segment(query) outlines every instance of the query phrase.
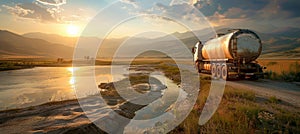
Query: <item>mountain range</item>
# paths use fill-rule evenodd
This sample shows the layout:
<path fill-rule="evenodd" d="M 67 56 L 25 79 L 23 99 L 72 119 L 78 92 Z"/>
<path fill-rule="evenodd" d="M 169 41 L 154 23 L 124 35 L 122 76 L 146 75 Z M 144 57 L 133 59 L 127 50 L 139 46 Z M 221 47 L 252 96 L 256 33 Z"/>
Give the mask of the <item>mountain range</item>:
<path fill-rule="evenodd" d="M 283 29 L 277 32 L 271 33 L 265 34 L 267 33 L 258 33 L 258 34 L 262 40 L 263 46 L 263 51 L 261 57 L 262 58 L 299 58 L 300 56 L 300 29 L 292 28 L 286 28 L 288 29 Z"/>
<path fill-rule="evenodd" d="M 72 57 L 72 48 L 70 47 L 55 43 L 53 43 L 46 41 L 42 39 L 32 38 L 28 38 L 8 31 L 2 30 L 0 30 L 0 58 L 18 57 L 29 58 L 27 57 L 42 58 L 47 58 L 68 57 Z"/>
<path fill-rule="evenodd" d="M 0 58 L 19 57 L 53 58 L 72 58 L 74 49 L 76 46 L 78 38 L 74 37 L 66 37 L 54 34 L 36 33 L 29 33 L 21 35 L 4 30 L 0 30 Z M 175 33 L 157 38 L 153 39 L 149 38 L 141 38 L 134 37 L 130 38 L 106 39 L 103 40 L 96 37 L 81 37 L 79 42 L 84 44 L 82 49 L 87 54 L 91 53 L 90 57 L 92 57 L 95 50 L 91 51 L 86 48 L 97 48 L 98 52 L 97 57 L 112 57 L 121 45 L 123 45 L 122 50 L 119 50 L 118 56 L 123 57 L 127 57 L 134 53 L 138 53 L 137 50 L 142 51 L 146 48 L 153 49 L 151 48 L 169 53 L 169 56 L 175 55 L 179 57 L 184 57 L 188 54 L 182 52 L 183 47 L 179 49 L 176 45 L 185 44 L 189 50 L 191 49 L 198 40 L 191 32 L 187 32 L 183 33 Z M 294 28 L 275 29 L 272 33 L 263 33 L 256 31 L 262 40 L 263 44 L 263 50 L 261 58 L 295 58 L 300 57 L 300 29 Z M 142 56 L 147 57 L 164 57 L 167 55 L 153 50 L 145 53 L 141 53 Z M 200 39 L 209 39 L 212 33 L 207 34 L 201 34 Z M 195 31 L 195 33 L 207 33 L 207 31 Z M 218 29 L 216 32 L 225 31 L 228 29 Z M 102 40 L 102 43 L 99 48 L 97 46 Z"/>

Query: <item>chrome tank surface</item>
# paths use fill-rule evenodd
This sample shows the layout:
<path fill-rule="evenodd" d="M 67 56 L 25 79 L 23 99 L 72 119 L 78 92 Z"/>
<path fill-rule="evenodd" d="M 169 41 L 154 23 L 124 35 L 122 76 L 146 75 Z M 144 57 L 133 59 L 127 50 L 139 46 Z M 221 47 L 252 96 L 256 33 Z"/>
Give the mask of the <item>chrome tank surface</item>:
<path fill-rule="evenodd" d="M 242 60 L 246 62 L 250 62 L 258 58 L 261 53 L 262 49 L 262 46 L 260 38 L 252 31 L 244 29 L 240 29 L 236 30 L 233 30 L 230 32 L 224 35 L 210 40 L 205 43 L 202 50 L 202 56 L 204 59 L 211 60 L 234 59 L 237 60 Z"/>
<path fill-rule="evenodd" d="M 230 40 L 234 33 L 230 33 L 225 35 L 224 35 L 220 37 L 212 39 L 206 42 L 203 47 L 202 51 L 202 55 L 204 59 L 231 59 L 233 58 L 230 52 L 229 46 Z"/>
<path fill-rule="evenodd" d="M 260 39 L 255 36 L 254 34 L 248 33 L 241 33 L 243 34 L 238 34 L 236 38 L 237 40 L 237 58 L 245 58 L 245 60 L 249 62 L 250 61 L 257 59 L 259 55 L 260 55 L 262 50 L 261 47 L 262 47 Z"/>

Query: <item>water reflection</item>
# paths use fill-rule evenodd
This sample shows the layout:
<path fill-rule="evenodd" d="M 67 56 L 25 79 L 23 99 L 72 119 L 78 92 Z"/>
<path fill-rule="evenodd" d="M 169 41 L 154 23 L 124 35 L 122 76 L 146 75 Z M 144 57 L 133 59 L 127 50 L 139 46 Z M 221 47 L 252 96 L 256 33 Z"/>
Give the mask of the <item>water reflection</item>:
<path fill-rule="evenodd" d="M 243 58 L 249 62 L 253 60 L 259 56 L 260 52 L 260 46 L 261 48 L 260 40 L 253 35 L 251 34 L 242 34 L 237 37 L 238 46 L 237 44 L 237 53 L 238 57 Z"/>
<path fill-rule="evenodd" d="M 75 68 L 71 67 L 37 67 L 35 68 L 0 72 L 0 110 L 15 108 L 19 108 L 37 105 L 48 102 L 53 101 L 58 101 L 63 100 L 72 99 L 76 98 L 75 93 L 75 85 L 77 81 L 86 77 L 91 74 L 85 74 L 86 70 L 92 69 L 89 67 L 79 67 Z M 95 69 L 95 80 L 98 84 L 102 82 L 108 82 L 112 81 L 112 77 L 110 74 L 110 66 L 96 66 Z M 118 67 L 120 71 L 116 74 L 115 79 L 119 80 L 124 78 L 123 74 L 125 68 L 119 65 Z M 82 72 L 80 77 L 76 77 L 73 75 L 75 71 Z M 87 85 L 92 86 L 98 86 L 96 85 L 92 85 L 87 83 Z"/>
<path fill-rule="evenodd" d="M 69 71 L 71 75 L 69 82 L 70 85 L 72 90 L 75 90 L 75 84 L 74 86 L 75 82 L 75 79 L 73 75 L 75 73 L 73 72 L 79 69 L 73 67 L 69 67 L 68 66 L 67 71 Z"/>

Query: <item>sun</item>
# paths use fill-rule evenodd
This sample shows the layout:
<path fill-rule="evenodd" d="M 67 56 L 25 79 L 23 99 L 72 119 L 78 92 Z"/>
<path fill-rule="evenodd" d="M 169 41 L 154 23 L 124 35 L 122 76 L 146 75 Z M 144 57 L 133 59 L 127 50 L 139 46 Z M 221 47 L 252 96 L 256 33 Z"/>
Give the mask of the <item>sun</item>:
<path fill-rule="evenodd" d="M 79 32 L 79 27 L 75 25 L 71 24 L 67 26 L 67 31 L 66 31 L 69 36 L 78 36 Z"/>

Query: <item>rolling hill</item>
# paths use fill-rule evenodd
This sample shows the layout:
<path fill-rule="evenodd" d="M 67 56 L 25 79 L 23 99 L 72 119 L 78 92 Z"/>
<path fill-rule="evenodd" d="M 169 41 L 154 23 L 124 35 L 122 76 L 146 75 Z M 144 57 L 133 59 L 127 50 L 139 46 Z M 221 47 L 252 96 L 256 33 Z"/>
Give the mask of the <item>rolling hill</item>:
<path fill-rule="evenodd" d="M 272 32 L 274 33 L 259 33 L 258 31 L 258 34 L 262 40 L 263 46 L 263 50 L 261 58 L 299 58 L 300 56 L 300 29 L 294 28 L 292 29 L 289 28 L 285 29 L 279 30 Z"/>
<path fill-rule="evenodd" d="M 78 39 L 74 37 L 65 37 L 53 34 L 35 33 L 31 33 L 20 35 L 7 31 L 0 30 L 0 57 L 15 56 L 32 56 L 46 58 L 56 58 L 60 57 L 67 58 L 72 58 L 74 49 Z M 138 49 L 142 52 L 146 47 L 158 48 L 170 52 L 178 57 L 186 57 L 187 53 L 182 53 L 182 49 L 174 46 L 184 43 L 190 50 L 198 40 L 191 32 L 186 32 L 184 33 L 175 33 L 157 38 L 153 39 L 149 38 L 137 38 L 133 37 L 129 38 L 105 39 L 99 47 L 100 49 L 95 50 L 95 48 L 98 48 L 98 43 L 100 43 L 101 39 L 94 37 L 81 37 L 79 42 L 84 44 L 82 48 L 89 57 L 93 57 L 94 53 L 98 50 L 97 57 L 100 58 L 108 58 L 113 56 L 120 46 L 122 44 L 127 47 L 123 47 L 123 52 L 119 53 L 118 57 L 128 57 Z M 260 58 L 296 58 L 300 56 L 300 29 L 294 28 L 283 28 L 281 29 L 277 29 L 270 33 L 263 33 L 256 31 L 262 40 L 263 44 L 263 51 Z M 153 51 L 149 51 L 141 54 L 141 56 L 146 57 L 165 57 L 167 55 Z M 208 34 L 201 34 L 200 39 L 204 42 L 214 35 L 210 33 Z M 217 32 L 227 31 L 227 29 L 218 29 Z M 208 33 L 204 31 L 195 31 L 195 33 Z"/>
<path fill-rule="evenodd" d="M 75 37 L 67 37 L 54 34 L 49 34 L 43 33 L 36 32 L 32 33 L 28 33 L 21 35 L 28 38 L 41 39 L 52 43 L 66 45 L 64 46 L 74 47 L 75 43 L 76 45 L 77 38 Z"/>
<path fill-rule="evenodd" d="M 0 57 L 2 58 L 14 56 L 28 57 L 49 58 L 56 58 L 60 57 L 65 58 L 71 58 L 73 54 L 73 49 L 70 47 L 59 44 L 51 43 L 41 39 L 36 39 L 24 37 L 20 35 L 8 31 L 2 30 L 0 30 Z"/>

